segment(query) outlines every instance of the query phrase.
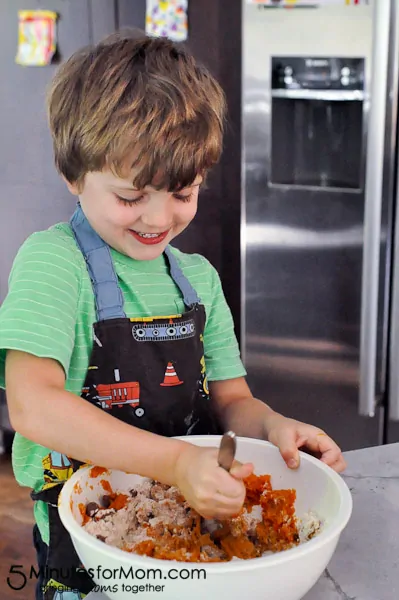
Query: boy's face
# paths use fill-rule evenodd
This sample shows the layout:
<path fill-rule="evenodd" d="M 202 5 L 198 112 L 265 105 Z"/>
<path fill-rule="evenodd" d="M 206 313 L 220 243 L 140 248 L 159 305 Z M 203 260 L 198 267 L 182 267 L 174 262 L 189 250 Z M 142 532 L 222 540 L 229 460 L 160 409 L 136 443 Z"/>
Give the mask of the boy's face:
<path fill-rule="evenodd" d="M 136 260 L 152 260 L 161 255 L 168 243 L 187 227 L 196 214 L 201 177 L 196 178 L 192 185 L 178 193 L 173 193 L 148 186 L 143 190 L 136 190 L 129 179 L 121 179 L 108 170 L 86 173 L 83 188 L 79 192 L 75 185 L 66 182 L 70 191 L 79 197 L 82 208 L 91 225 L 107 244 L 122 253 Z"/>

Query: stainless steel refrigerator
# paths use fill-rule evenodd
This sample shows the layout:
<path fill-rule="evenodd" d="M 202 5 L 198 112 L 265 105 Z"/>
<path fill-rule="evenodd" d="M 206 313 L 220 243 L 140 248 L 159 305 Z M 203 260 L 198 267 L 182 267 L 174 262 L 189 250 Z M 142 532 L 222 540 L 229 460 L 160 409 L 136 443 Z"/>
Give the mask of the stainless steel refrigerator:
<path fill-rule="evenodd" d="M 316 8 L 270 8 L 243 0 L 242 177 L 242 317 L 241 346 L 250 384 L 255 395 L 287 415 L 324 427 L 345 450 L 399 441 L 399 287 L 398 156 L 399 0 L 378 0 L 367 5 L 345 6 L 344 2 Z"/>

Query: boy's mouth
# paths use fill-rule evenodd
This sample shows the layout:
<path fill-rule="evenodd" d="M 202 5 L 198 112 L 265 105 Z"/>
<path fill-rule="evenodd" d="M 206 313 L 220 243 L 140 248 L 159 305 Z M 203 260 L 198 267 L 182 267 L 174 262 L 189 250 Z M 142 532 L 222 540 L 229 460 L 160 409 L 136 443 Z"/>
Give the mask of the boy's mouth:
<path fill-rule="evenodd" d="M 169 232 L 169 230 L 161 233 L 147 233 L 137 232 L 133 230 L 129 230 L 129 233 L 138 241 L 143 244 L 148 245 L 152 245 L 157 244 L 161 242 L 165 239 Z"/>

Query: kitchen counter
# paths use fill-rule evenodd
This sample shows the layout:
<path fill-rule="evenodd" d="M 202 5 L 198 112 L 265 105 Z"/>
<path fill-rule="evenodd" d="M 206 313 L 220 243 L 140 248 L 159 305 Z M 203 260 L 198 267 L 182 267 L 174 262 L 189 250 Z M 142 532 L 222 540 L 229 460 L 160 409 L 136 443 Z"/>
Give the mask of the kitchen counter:
<path fill-rule="evenodd" d="M 351 491 L 354 503 L 352 517 L 342 535 L 336 551 L 325 573 L 303 600 L 398 600 L 399 596 L 399 443 L 385 446 L 348 452 L 345 456 L 348 464 L 344 477 Z"/>
<path fill-rule="evenodd" d="M 351 520 L 342 535 L 336 551 L 325 573 L 303 600 L 398 600 L 399 596 L 399 443 L 391 445 L 353 451 L 345 454 L 348 465 L 344 477 L 352 493 L 354 506 Z M 85 600 L 107 600 L 106 596 L 96 593 L 90 593 Z"/>

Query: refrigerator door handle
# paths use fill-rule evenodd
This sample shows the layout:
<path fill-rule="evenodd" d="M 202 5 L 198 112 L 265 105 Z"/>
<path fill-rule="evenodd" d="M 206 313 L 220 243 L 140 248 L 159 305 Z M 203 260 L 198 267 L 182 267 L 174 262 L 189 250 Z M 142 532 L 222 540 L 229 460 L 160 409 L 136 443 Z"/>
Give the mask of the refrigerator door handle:
<path fill-rule="evenodd" d="M 376 410 L 376 372 L 379 282 L 382 195 L 384 156 L 386 100 L 388 69 L 388 55 L 390 32 L 390 17 L 391 1 L 380 2 L 373 2 L 373 48 L 371 68 L 371 83 L 370 106 L 368 123 L 365 198 L 364 231 L 361 316 L 359 414 L 363 416 L 374 417 Z"/>
<path fill-rule="evenodd" d="M 388 384 L 388 416 L 391 421 L 399 421 L 399 329 L 398 325 L 399 321 L 399 218 L 399 211 L 396 209 L 394 228 L 391 292 L 390 327 L 390 342 L 388 350 L 388 373 L 389 377 Z M 398 52 L 399 42 L 399 0 L 395 0 L 394 9 L 394 15 L 395 31 L 395 53 L 396 59 L 394 69 L 396 74 L 399 66 Z M 396 191 L 395 206 L 398 207 L 399 197 L 399 187 Z M 397 98 L 399 80 L 396 79 L 396 87 L 394 91 L 394 97 Z M 397 153 L 396 158 L 396 173 L 398 173 L 399 163 L 399 157 Z"/>
<path fill-rule="evenodd" d="M 393 268 L 392 285 L 391 323 L 389 357 L 389 377 L 388 390 L 389 405 L 388 412 L 389 418 L 393 421 L 399 421 L 399 329 L 397 325 L 399 317 L 399 267 L 397 263 L 399 252 L 399 238 L 398 223 L 396 223 L 394 246 L 395 263 Z M 399 198 L 397 192 L 396 199 L 397 203 Z"/>

